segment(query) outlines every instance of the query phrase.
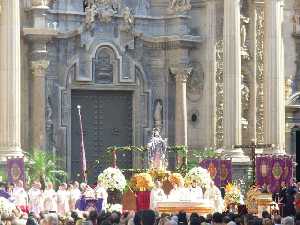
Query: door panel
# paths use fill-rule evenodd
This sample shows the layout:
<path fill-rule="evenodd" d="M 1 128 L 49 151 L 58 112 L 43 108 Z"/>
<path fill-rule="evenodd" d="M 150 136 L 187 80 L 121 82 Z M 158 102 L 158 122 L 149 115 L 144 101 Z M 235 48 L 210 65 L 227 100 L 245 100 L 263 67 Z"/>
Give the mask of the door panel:
<path fill-rule="evenodd" d="M 100 171 L 102 171 L 106 168 L 111 165 L 111 161 L 106 157 L 110 156 L 105 152 L 106 148 L 113 145 L 120 146 L 132 145 L 132 92 L 94 91 L 74 90 L 72 93 L 72 153 L 71 158 L 72 162 L 72 178 L 76 180 L 80 170 L 80 133 L 79 118 L 77 109 L 77 105 L 81 105 L 81 109 L 86 153 L 89 182 L 94 182 Z M 119 168 L 132 168 L 132 153 L 118 153 L 118 160 L 117 164 Z M 100 160 L 101 163 L 95 167 L 95 160 Z"/>

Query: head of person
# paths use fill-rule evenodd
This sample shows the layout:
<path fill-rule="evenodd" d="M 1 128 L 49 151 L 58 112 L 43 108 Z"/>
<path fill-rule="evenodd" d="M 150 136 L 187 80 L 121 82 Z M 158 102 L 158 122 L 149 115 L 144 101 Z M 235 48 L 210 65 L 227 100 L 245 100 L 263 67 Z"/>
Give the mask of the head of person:
<path fill-rule="evenodd" d="M 114 224 L 119 224 L 120 223 L 121 215 L 120 213 L 114 211 L 114 213 L 113 211 L 110 217 L 111 223 Z"/>
<path fill-rule="evenodd" d="M 271 216 L 269 212 L 267 211 L 263 211 L 262 213 L 262 217 L 263 219 L 267 218 L 271 219 Z"/>
<path fill-rule="evenodd" d="M 222 222 L 224 225 L 228 224 L 231 220 L 232 221 L 230 217 L 226 215 L 226 216 L 223 217 Z"/>
<path fill-rule="evenodd" d="M 185 212 L 182 211 L 178 213 L 180 214 L 177 215 L 178 219 L 178 225 L 187 225 L 188 224 L 187 221 L 187 217 Z"/>
<path fill-rule="evenodd" d="M 98 215 L 97 211 L 95 210 L 91 210 L 89 213 L 88 219 L 92 221 L 93 222 L 97 221 Z"/>
<path fill-rule="evenodd" d="M 287 217 L 286 217 L 282 219 L 282 225 L 294 225 L 294 221 L 293 217 L 289 217 L 291 216 Z"/>
<path fill-rule="evenodd" d="M 48 190 L 49 190 L 53 189 L 53 183 L 52 182 L 48 182 L 47 185 L 46 185 Z"/>
<path fill-rule="evenodd" d="M 25 187 L 24 186 L 23 181 L 22 180 L 18 180 L 16 184 L 16 187 L 21 188 Z"/>
<path fill-rule="evenodd" d="M 275 215 L 273 221 L 274 219 L 274 224 L 278 224 L 277 225 L 281 224 L 281 216 L 279 215 Z"/>
<path fill-rule="evenodd" d="M 143 211 L 140 211 L 136 212 L 133 219 L 134 225 L 141 225 L 141 223 L 142 215 Z"/>
<path fill-rule="evenodd" d="M 162 186 L 161 182 L 158 180 L 156 180 L 155 183 L 155 187 L 157 188 L 161 188 Z"/>
<path fill-rule="evenodd" d="M 212 216 L 212 224 L 221 224 L 223 221 L 223 217 L 221 213 L 216 212 L 216 214 L 215 212 Z"/>
<path fill-rule="evenodd" d="M 74 181 L 73 184 L 74 188 L 77 188 L 75 189 L 79 188 L 79 183 L 76 181 Z"/>
<path fill-rule="evenodd" d="M 191 215 L 190 220 L 190 225 L 201 225 L 201 223 L 199 217 L 194 216 L 192 217 Z"/>
<path fill-rule="evenodd" d="M 57 225 L 59 224 L 59 220 L 58 215 L 54 213 L 49 213 L 51 214 L 48 214 L 46 218 L 47 224 L 48 225 Z"/>
<path fill-rule="evenodd" d="M 152 210 L 147 210 L 143 211 L 143 212 L 141 216 L 141 225 L 154 225 L 156 220 L 155 212 Z"/>

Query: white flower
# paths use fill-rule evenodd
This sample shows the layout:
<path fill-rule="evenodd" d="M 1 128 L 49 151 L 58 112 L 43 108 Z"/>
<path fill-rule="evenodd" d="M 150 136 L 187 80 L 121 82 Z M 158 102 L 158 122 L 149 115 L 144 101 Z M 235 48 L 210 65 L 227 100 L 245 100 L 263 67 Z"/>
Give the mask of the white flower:
<path fill-rule="evenodd" d="M 212 180 L 211 179 L 210 173 L 205 169 L 201 167 L 195 167 L 189 171 L 186 175 L 185 178 L 185 182 L 187 185 L 191 185 L 194 182 L 196 182 L 197 185 L 204 187 L 208 187 Z"/>
<path fill-rule="evenodd" d="M 98 176 L 98 179 L 101 183 L 104 188 L 111 190 L 115 190 L 123 191 L 126 186 L 126 181 L 125 177 L 119 169 L 110 167 L 106 169 Z"/>
<path fill-rule="evenodd" d="M 123 209 L 123 206 L 120 204 L 112 204 L 107 206 L 107 211 L 110 212 L 114 212 L 114 211 L 122 213 Z"/>
<path fill-rule="evenodd" d="M 1 197 L 0 198 L 0 212 L 1 216 L 11 216 L 13 212 L 14 208 L 15 210 L 15 205 L 8 200 L 8 199 Z"/>

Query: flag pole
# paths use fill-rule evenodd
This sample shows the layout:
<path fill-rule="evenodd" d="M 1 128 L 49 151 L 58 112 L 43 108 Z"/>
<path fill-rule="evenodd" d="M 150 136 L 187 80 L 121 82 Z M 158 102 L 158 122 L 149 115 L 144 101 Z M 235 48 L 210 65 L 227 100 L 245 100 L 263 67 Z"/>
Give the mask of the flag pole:
<path fill-rule="evenodd" d="M 83 127 L 82 123 L 81 106 L 79 105 L 77 105 L 78 112 L 80 125 L 81 142 L 80 150 L 81 162 L 81 172 L 84 182 L 87 183 L 87 175 L 86 162 L 85 149 L 84 142 Z"/>

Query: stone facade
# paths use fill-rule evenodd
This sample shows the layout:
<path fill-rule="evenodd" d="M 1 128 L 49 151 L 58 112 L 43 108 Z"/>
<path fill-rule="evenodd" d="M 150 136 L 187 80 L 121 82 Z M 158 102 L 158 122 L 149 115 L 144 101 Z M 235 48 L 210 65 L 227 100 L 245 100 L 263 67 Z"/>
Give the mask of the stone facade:
<path fill-rule="evenodd" d="M 63 0 L 50 1 L 38 0 L 22 0 L 19 7 L 21 20 L 21 44 L 20 61 L 16 63 L 20 68 L 20 91 L 21 106 L 18 99 L 13 100 L 20 108 L 19 113 L 0 117 L 0 122 L 13 118 L 20 118 L 21 123 L 16 120 L 17 125 L 13 125 L 20 136 L 17 146 L 21 146 L 23 150 L 39 148 L 64 156 L 66 168 L 70 171 L 71 137 L 71 90 L 127 90 L 133 93 L 133 145 L 144 145 L 148 140 L 154 127 L 160 128 L 163 136 L 168 138 L 169 144 L 186 144 L 193 148 L 224 148 L 225 153 L 235 159 L 236 164 L 249 162 L 248 153 L 241 149 L 232 149 L 234 144 L 248 144 L 255 138 L 258 143 L 275 144 L 277 148 L 267 150 L 276 153 L 288 152 L 294 155 L 296 143 L 293 134 L 299 123 L 298 100 L 300 68 L 300 27 L 299 23 L 300 7 L 295 0 L 278 1 L 248 0 L 188 0 L 184 1 L 172 0 L 111 0 L 101 1 Z M 7 0 L 1 0 L 1 27 L 5 26 L 7 14 Z M 4 137 L 0 136 L 0 149 L 4 156 L 8 153 Z M 6 130 L 7 122 L 2 122 L 0 130 Z M 135 166 L 140 166 L 138 157 L 135 157 Z M 5 101 L 11 101 L 2 90 Z M 16 27 L 18 22 L 14 20 Z"/>

